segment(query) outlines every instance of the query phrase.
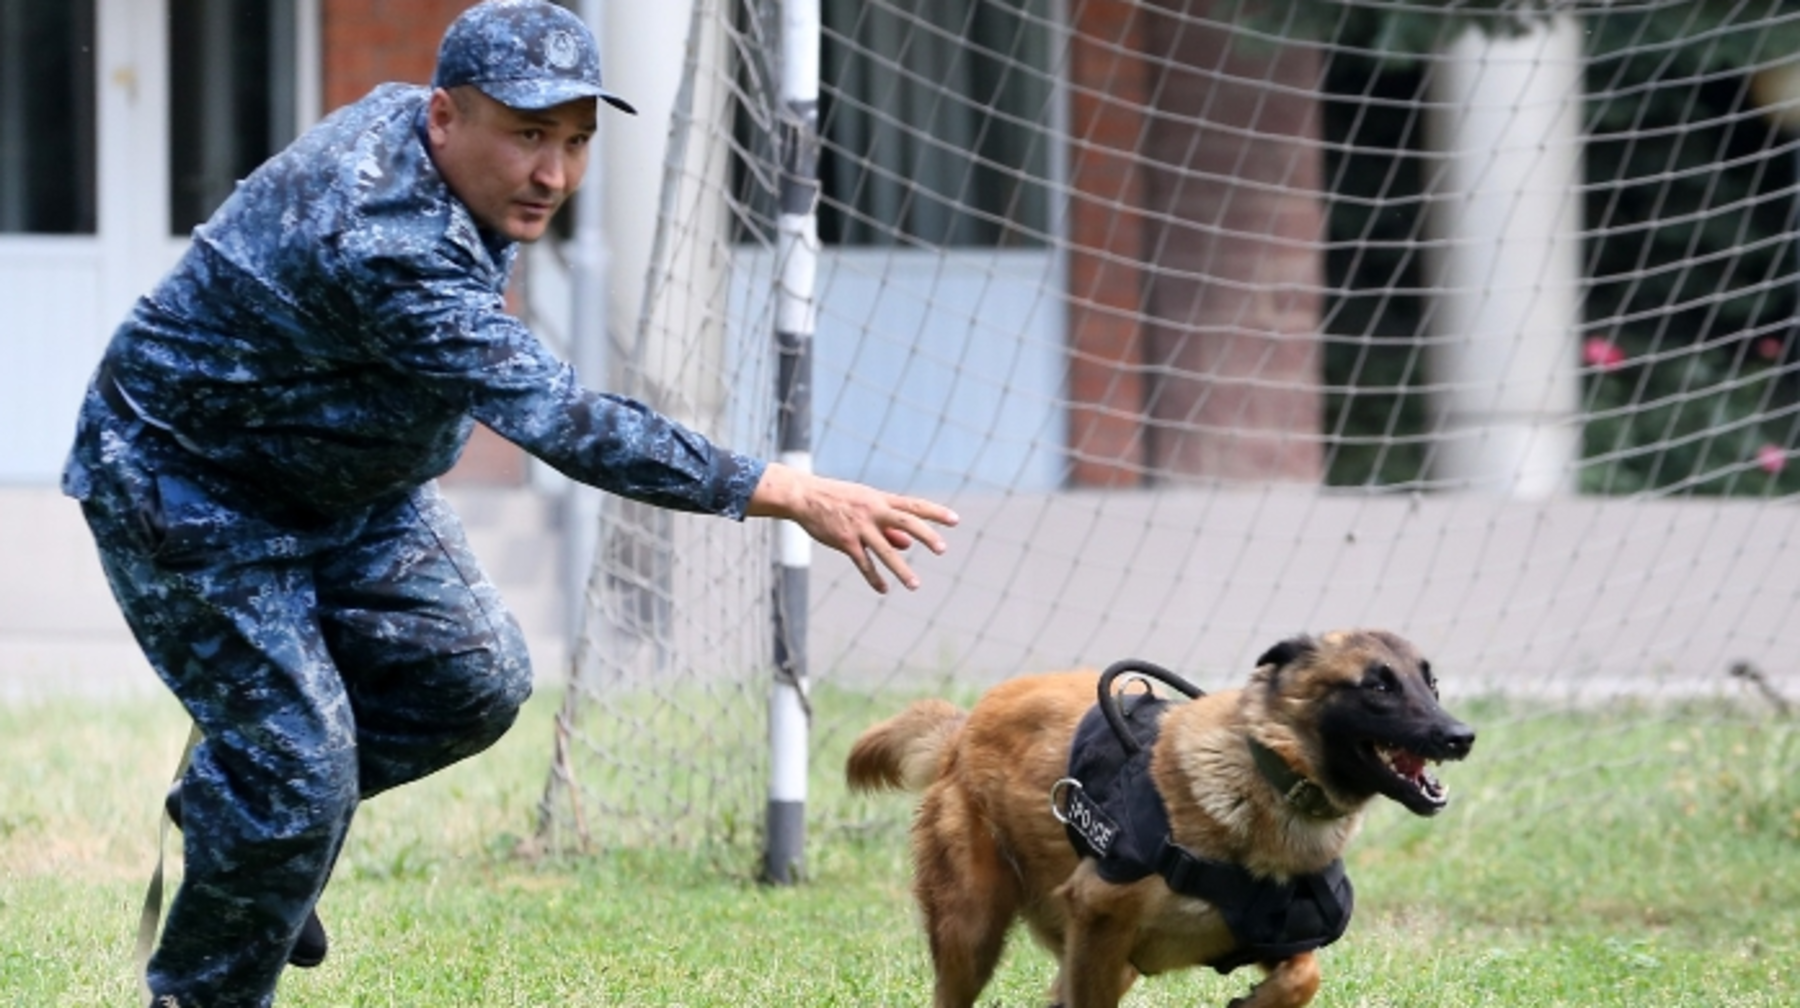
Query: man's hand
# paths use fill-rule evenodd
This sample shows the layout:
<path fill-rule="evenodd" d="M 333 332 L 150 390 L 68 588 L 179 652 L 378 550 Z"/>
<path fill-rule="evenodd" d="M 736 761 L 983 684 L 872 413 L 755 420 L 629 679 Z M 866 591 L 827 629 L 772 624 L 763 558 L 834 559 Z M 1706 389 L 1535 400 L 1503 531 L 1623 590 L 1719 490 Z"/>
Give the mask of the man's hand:
<path fill-rule="evenodd" d="M 749 501 L 747 515 L 792 520 L 816 541 L 846 554 L 873 589 L 882 594 L 888 589 L 879 569 L 886 566 L 907 589 L 916 589 L 920 582 L 901 554 L 915 542 L 922 543 L 935 554 L 943 554 L 948 545 L 931 525 L 954 526 L 960 518 L 947 507 L 923 499 L 892 494 L 858 483 L 830 479 L 771 462 Z"/>

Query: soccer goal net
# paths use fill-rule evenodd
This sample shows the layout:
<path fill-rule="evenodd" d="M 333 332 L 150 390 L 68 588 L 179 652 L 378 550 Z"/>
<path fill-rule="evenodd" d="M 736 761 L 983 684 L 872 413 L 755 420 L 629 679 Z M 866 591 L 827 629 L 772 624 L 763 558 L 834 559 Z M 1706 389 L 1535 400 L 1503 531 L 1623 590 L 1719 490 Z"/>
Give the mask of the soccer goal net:
<path fill-rule="evenodd" d="M 556 850 L 651 842 L 734 848 L 760 842 L 770 793 L 772 691 L 792 690 L 803 713 L 815 839 L 905 811 L 829 800 L 853 735 L 920 694 L 964 698 L 1009 675 L 1142 658 L 1180 671 L 1210 691 L 1239 685 L 1265 647 L 1298 632 L 1380 625 L 1414 640 L 1431 658 L 1451 702 L 1485 703 L 1490 719 L 1631 715 L 1704 725 L 1772 715 L 1800 696 L 1797 314 L 1800 309 L 1800 13 L 1757 3 L 1471 4 L 1092 0 L 817 0 L 816 25 L 773 0 L 696 0 L 667 161 L 654 258 L 613 384 L 732 446 L 774 458 L 784 420 L 802 422 L 815 471 L 946 501 L 962 515 L 947 557 L 914 556 L 924 588 L 876 596 L 841 557 L 821 551 L 807 575 L 803 619 L 784 612 L 778 531 L 606 501 L 543 804 L 542 837 Z M 1679 767 L 1679 746 L 1594 746 L 1560 760 L 1571 779 L 1614 765 Z M 816 106 L 784 92 L 797 60 L 816 64 Z"/>

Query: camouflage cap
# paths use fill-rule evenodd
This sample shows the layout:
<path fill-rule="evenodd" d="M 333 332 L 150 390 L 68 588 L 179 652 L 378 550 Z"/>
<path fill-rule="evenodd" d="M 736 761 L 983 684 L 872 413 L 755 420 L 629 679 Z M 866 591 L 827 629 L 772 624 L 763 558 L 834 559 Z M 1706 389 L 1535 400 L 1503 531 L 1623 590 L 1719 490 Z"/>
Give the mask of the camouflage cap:
<path fill-rule="evenodd" d="M 516 109 L 541 110 L 583 97 L 599 98 L 625 112 L 636 115 L 635 107 L 602 87 L 598 47 L 591 31 L 575 13 L 545 0 L 485 0 L 461 14 L 447 30 L 439 50 L 433 86 L 441 89 L 470 84 L 500 103 Z"/>

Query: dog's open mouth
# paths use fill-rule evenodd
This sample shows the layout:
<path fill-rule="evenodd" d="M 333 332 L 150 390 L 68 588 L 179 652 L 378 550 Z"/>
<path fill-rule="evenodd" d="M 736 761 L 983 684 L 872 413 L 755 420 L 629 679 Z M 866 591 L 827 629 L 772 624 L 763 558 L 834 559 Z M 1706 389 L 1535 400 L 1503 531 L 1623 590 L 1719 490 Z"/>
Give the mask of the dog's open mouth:
<path fill-rule="evenodd" d="M 1375 755 L 1386 769 L 1415 791 L 1424 804 L 1434 808 L 1441 808 L 1447 804 L 1449 796 L 1448 790 L 1429 769 L 1439 761 L 1429 759 L 1402 747 L 1372 742 Z"/>

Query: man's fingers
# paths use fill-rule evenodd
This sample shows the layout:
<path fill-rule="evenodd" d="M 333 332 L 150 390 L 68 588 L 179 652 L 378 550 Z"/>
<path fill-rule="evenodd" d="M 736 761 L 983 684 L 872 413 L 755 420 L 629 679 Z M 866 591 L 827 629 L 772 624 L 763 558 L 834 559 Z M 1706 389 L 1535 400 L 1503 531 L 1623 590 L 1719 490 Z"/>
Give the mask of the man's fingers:
<path fill-rule="evenodd" d="M 901 548 L 906 548 L 894 534 L 899 531 L 909 540 L 923 543 L 935 554 L 943 554 L 947 549 L 947 543 L 932 524 L 928 524 L 929 516 L 920 514 L 918 510 L 897 504 L 895 511 L 895 524 L 884 529 L 887 539 Z M 946 519 L 938 524 L 954 524 L 958 519 L 955 513 L 939 506 L 915 499 L 908 499 L 901 503 L 920 506 Z"/>
<path fill-rule="evenodd" d="M 916 590 L 920 583 L 918 577 L 913 573 L 900 552 L 886 541 L 870 548 L 867 552 L 873 553 L 883 566 L 887 567 L 908 590 Z M 881 581 L 878 570 L 872 570 L 873 576 L 869 579 L 878 592 L 885 592 L 885 583 Z M 864 576 L 871 576 L 868 571 Z"/>
<path fill-rule="evenodd" d="M 897 510 L 935 524 L 948 527 L 957 525 L 960 521 L 959 515 L 948 507 L 926 499 L 914 497 L 896 496 L 891 503 Z"/>
<path fill-rule="evenodd" d="M 916 590 L 921 583 L 906 561 L 903 552 L 914 542 L 922 543 L 935 554 L 945 553 L 949 546 L 933 525 L 951 526 L 959 523 L 960 517 L 947 507 L 916 497 L 892 496 L 887 500 L 892 510 L 883 520 L 878 520 L 880 535 L 878 542 L 868 547 L 878 561 L 894 574 L 907 589 Z M 870 581 L 874 586 L 879 578 L 878 571 Z M 877 591 L 885 591 L 885 585 L 877 587 Z"/>
<path fill-rule="evenodd" d="M 880 594 L 886 594 L 887 586 L 880 573 L 880 569 L 875 557 L 871 550 L 859 546 L 856 550 L 848 552 L 857 568 L 871 588 Z"/>
<path fill-rule="evenodd" d="M 900 514 L 893 524 L 882 526 L 882 532 L 887 541 L 899 550 L 907 550 L 915 543 L 922 543 L 935 554 L 943 554 L 947 549 L 947 542 L 933 527 L 909 515 Z"/>
<path fill-rule="evenodd" d="M 941 555 L 947 551 L 948 543 L 933 527 L 916 518 L 909 518 L 905 527 L 908 534 L 916 541 L 922 542 L 935 554 Z"/>

